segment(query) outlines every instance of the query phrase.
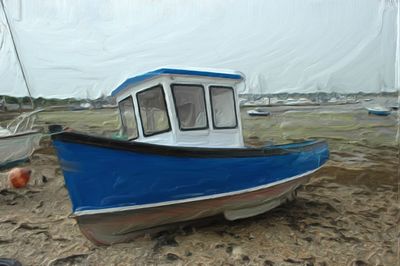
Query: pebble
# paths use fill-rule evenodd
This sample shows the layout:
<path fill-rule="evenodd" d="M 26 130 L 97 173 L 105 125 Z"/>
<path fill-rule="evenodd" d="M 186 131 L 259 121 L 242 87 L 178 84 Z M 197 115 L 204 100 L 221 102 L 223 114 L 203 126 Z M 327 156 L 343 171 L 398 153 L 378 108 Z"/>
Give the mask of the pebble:
<path fill-rule="evenodd" d="M 166 258 L 171 261 L 175 261 L 180 259 L 181 258 L 177 255 L 173 253 L 167 253 Z"/>
<path fill-rule="evenodd" d="M 264 262 L 264 266 L 273 266 L 274 264 L 275 263 L 269 260 L 265 260 Z"/>

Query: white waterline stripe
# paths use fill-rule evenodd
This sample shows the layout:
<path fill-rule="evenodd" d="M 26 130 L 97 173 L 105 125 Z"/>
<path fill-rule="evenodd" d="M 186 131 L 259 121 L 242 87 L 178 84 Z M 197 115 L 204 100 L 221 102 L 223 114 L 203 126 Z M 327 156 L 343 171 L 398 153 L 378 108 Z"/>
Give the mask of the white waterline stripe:
<path fill-rule="evenodd" d="M 322 166 L 302 174 L 291 177 L 271 183 L 247 189 L 210 195 L 190 198 L 179 200 L 175 200 L 162 202 L 131 206 L 117 207 L 107 208 L 103 209 L 91 210 L 77 211 L 73 213 L 73 216 L 91 215 L 96 214 L 109 213 L 140 209 L 158 207 L 169 205 L 198 201 L 218 198 L 227 196 L 231 196 L 244 193 L 251 192 L 262 189 L 277 185 L 297 179 L 303 177 L 319 170 Z"/>

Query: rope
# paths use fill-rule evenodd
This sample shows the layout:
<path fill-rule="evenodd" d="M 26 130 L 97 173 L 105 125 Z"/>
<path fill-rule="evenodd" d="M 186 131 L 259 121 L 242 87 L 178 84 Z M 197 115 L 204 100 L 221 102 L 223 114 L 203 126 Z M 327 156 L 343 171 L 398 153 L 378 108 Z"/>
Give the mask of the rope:
<path fill-rule="evenodd" d="M 23 66 L 18 53 L 18 50 L 17 50 L 14 38 L 10 25 L 7 15 L 4 5 L 3 0 L 0 0 L 0 5 L 1 3 L 2 8 L 6 21 L 10 34 L 12 41 L 12 42 L 17 59 L 18 60 L 22 75 L 28 92 L 30 99 L 33 110 L 35 108 L 33 100 L 30 89 L 28 85 L 28 84 Z"/>

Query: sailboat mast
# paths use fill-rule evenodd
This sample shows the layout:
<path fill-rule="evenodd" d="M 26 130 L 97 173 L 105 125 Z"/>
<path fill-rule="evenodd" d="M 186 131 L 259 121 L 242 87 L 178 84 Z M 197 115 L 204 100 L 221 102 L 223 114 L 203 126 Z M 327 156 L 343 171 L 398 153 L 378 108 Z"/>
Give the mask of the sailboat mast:
<path fill-rule="evenodd" d="M 3 1 L 4 0 L 0 0 L 0 5 L 1 3 L 2 8 L 5 18 L 10 34 L 16 57 L 18 61 L 23 78 L 24 81 L 26 86 L 29 97 L 31 102 L 32 108 L 33 109 L 35 108 L 31 92 L 30 88 L 27 81 L 25 73 L 24 68 L 20 59 L 20 57 L 17 49 L 16 46 L 13 34 L 8 18 Z"/>

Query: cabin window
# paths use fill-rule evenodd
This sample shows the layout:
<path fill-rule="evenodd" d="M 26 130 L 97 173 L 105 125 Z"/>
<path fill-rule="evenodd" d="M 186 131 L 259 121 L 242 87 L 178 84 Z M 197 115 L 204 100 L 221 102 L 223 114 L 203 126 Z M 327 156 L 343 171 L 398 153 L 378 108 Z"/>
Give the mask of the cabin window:
<path fill-rule="evenodd" d="M 235 102 L 233 87 L 212 86 L 210 88 L 210 96 L 212 108 L 213 124 L 215 129 L 228 129 L 237 127 L 237 120 Z"/>
<path fill-rule="evenodd" d="M 169 131 L 170 129 L 170 124 L 168 116 L 164 93 L 161 85 L 156 86 L 137 93 L 137 97 L 140 115 L 143 129 L 143 133 L 145 136 L 149 136 Z"/>
<path fill-rule="evenodd" d="M 203 86 L 199 85 L 179 84 L 172 84 L 171 86 L 175 105 L 175 109 L 178 117 L 179 126 L 181 130 L 195 130 L 204 129 L 208 128 L 205 100 L 204 90 Z"/>
<path fill-rule="evenodd" d="M 129 140 L 130 139 L 135 139 L 138 137 L 138 133 L 136 120 L 134 108 L 133 104 L 133 100 L 131 96 L 130 96 L 119 102 L 119 109 L 121 117 L 122 130 L 122 134 L 127 136 Z"/>

